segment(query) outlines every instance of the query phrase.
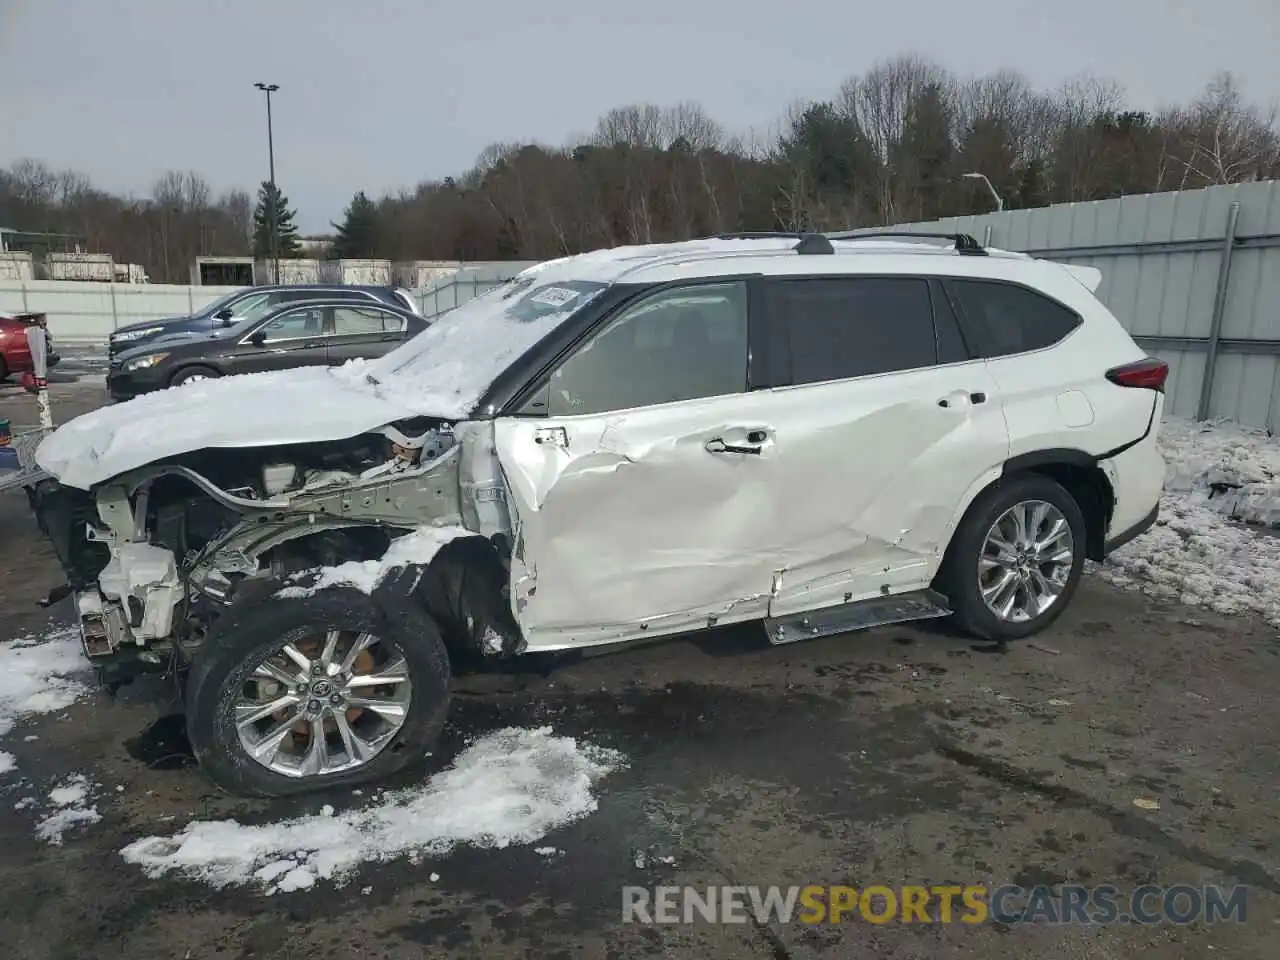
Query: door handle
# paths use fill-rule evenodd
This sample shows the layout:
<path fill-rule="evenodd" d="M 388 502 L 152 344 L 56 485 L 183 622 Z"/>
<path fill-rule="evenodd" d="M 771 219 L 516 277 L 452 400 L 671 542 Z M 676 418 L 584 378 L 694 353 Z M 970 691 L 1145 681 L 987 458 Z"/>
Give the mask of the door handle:
<path fill-rule="evenodd" d="M 714 438 L 706 442 L 704 449 L 711 453 L 727 453 L 753 455 L 762 454 L 763 444 L 739 445 L 728 444 L 721 438 Z"/>
<path fill-rule="evenodd" d="M 939 407 L 946 408 L 952 407 L 958 399 L 965 398 L 965 391 L 957 391 L 949 395 L 938 399 L 937 404 Z M 969 403 L 974 405 L 985 403 L 987 399 L 987 395 L 984 391 L 967 392 L 967 399 Z"/>
<path fill-rule="evenodd" d="M 566 428 L 561 427 L 534 429 L 533 438 L 535 444 L 555 446 L 567 449 L 568 444 Z"/>

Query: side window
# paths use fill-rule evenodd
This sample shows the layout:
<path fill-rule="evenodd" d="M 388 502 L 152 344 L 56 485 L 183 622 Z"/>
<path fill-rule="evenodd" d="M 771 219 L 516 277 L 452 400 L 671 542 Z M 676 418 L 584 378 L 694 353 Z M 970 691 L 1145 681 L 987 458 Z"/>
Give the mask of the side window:
<path fill-rule="evenodd" d="M 233 302 L 229 308 L 233 317 L 240 320 L 261 316 L 266 310 L 270 298 L 270 294 L 257 294 L 243 297 Z"/>
<path fill-rule="evenodd" d="M 574 354 L 550 377 L 547 413 L 551 416 L 592 414 L 744 392 L 747 384 L 748 335 L 746 285 L 740 281 L 663 290 L 627 308 Z"/>
<path fill-rule="evenodd" d="M 767 281 L 774 322 L 785 331 L 785 344 L 790 354 L 792 383 L 799 385 L 933 366 L 938 360 L 928 281 L 914 278 L 836 277 L 828 278 Z"/>
<path fill-rule="evenodd" d="M 282 292 L 273 292 L 254 299 L 243 301 L 236 309 L 236 315 L 239 320 L 252 322 L 260 319 L 270 312 L 293 300 L 305 299 L 304 295 Z"/>
<path fill-rule="evenodd" d="M 403 329 L 404 319 L 398 316 L 375 308 L 340 307 L 334 309 L 334 333 L 338 336 L 368 335 L 397 332 Z"/>
<path fill-rule="evenodd" d="M 975 280 L 949 280 L 946 284 L 954 294 L 962 311 L 960 318 L 966 341 L 976 354 L 988 358 L 998 357 L 1045 348 L 1062 340 L 1081 323 L 1080 317 L 1073 311 L 1048 297 L 1026 288 L 1010 284 Z"/>
<path fill-rule="evenodd" d="M 272 320 L 261 328 L 267 342 L 301 339 L 320 336 L 323 332 L 323 312 L 321 308 L 300 308 L 288 312 Z"/>

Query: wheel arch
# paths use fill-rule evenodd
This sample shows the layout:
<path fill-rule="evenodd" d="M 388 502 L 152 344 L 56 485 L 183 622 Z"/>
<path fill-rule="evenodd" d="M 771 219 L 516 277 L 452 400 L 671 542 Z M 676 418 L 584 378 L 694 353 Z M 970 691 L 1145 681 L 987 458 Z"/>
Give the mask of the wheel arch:
<path fill-rule="evenodd" d="M 1001 472 L 1001 480 L 1029 473 L 1047 476 L 1068 491 L 1080 508 L 1086 523 L 1086 558 L 1100 562 L 1105 556 L 1105 543 L 1115 507 L 1115 490 L 1111 479 L 1099 464 L 1099 458 L 1082 450 L 1070 448 L 1050 448 L 1028 452 L 1015 456 L 1006 461 Z"/>
<path fill-rule="evenodd" d="M 169 375 L 166 382 L 168 386 L 173 386 L 175 382 L 184 372 L 193 368 L 199 368 L 213 371 L 218 377 L 227 376 L 226 371 L 215 362 L 202 358 L 194 359 L 187 361 L 182 361 Z"/>
<path fill-rule="evenodd" d="M 939 570 L 944 565 L 957 531 L 972 507 L 984 493 L 1003 482 L 1030 472 L 1046 476 L 1063 486 L 1077 502 L 1086 521 L 1086 558 L 1100 562 L 1105 556 L 1105 543 L 1115 504 L 1114 487 L 1111 479 L 1099 464 L 1099 458 L 1082 450 L 1070 448 L 1047 448 L 1017 455 L 983 473 L 971 486 L 955 510 L 947 530 L 948 540 L 939 558 Z"/>

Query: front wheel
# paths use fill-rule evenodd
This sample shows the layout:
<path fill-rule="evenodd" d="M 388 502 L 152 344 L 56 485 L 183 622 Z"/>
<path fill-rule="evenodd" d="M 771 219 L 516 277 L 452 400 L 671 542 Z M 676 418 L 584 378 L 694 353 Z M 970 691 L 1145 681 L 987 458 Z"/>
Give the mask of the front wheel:
<path fill-rule="evenodd" d="M 325 589 L 311 596 L 262 598 L 224 616 L 204 643 L 189 676 L 187 688 L 187 730 L 194 752 L 206 775 L 224 789 L 240 795 L 278 797 L 378 780 L 427 758 L 445 720 L 448 704 L 449 667 L 446 651 L 433 620 L 420 610 L 403 607 L 385 612 L 372 598 L 352 588 Z"/>
<path fill-rule="evenodd" d="M 187 383 L 200 381 L 219 377 L 220 373 L 212 368 L 198 365 L 186 367 L 178 371 L 170 380 L 170 385 L 175 387 Z"/>
<path fill-rule="evenodd" d="M 1048 477 L 1028 474 L 1003 482 L 980 495 L 963 518 L 948 549 L 937 587 L 950 599 L 957 624 L 970 633 L 989 640 L 1004 641 L 1024 638 L 1043 630 L 1059 617 L 1078 587 L 1085 557 L 1086 525 L 1079 506 L 1067 490 Z"/>

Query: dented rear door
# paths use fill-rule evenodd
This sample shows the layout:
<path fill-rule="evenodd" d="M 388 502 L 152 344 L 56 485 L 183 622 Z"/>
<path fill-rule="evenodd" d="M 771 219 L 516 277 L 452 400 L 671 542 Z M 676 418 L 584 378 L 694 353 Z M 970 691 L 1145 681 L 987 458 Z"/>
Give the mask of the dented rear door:
<path fill-rule="evenodd" d="M 982 360 L 970 359 L 952 314 L 942 311 L 935 321 L 933 304 L 942 292 L 925 278 L 893 276 L 766 279 L 764 298 L 771 328 L 770 349 L 780 387 L 770 391 L 764 417 L 774 426 L 776 451 L 770 479 L 775 493 L 766 535 L 757 542 L 776 559 L 769 615 L 778 616 L 927 586 L 936 572 L 955 522 L 973 496 L 996 476 L 1008 455 L 1008 434 L 995 383 Z"/>

